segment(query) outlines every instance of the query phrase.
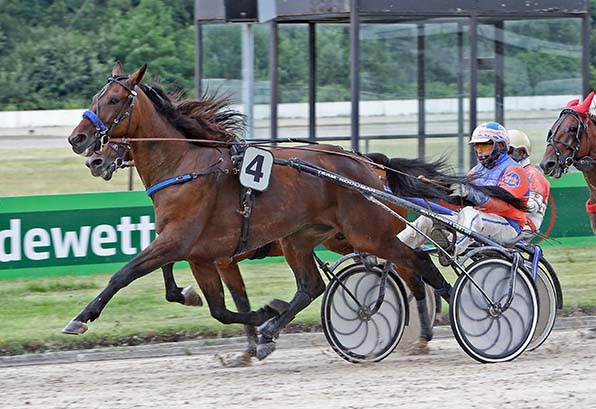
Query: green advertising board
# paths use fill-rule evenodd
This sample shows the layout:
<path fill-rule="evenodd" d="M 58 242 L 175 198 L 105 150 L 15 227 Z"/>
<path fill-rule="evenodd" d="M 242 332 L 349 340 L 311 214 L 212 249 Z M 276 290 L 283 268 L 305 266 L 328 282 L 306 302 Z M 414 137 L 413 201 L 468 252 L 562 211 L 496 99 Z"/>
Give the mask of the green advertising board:
<path fill-rule="evenodd" d="M 581 173 L 573 173 L 564 176 L 560 179 L 548 179 L 551 183 L 551 195 L 554 203 L 549 203 L 545 217 L 541 229 L 545 233 L 552 222 L 552 229 L 549 236 L 554 238 L 573 237 L 584 237 L 593 236 L 588 216 L 585 209 L 585 204 L 589 196 L 589 191 Z"/>
<path fill-rule="evenodd" d="M 147 246 L 155 236 L 154 215 L 151 200 L 142 192 L 118 192 L 86 194 L 15 197 L 0 198 L 0 278 L 12 278 L 16 276 L 29 276 L 70 273 L 85 273 L 92 270 L 97 271 L 97 264 L 105 267 L 99 271 L 111 271 L 111 265 L 121 266 Z"/>
<path fill-rule="evenodd" d="M 154 214 L 151 200 L 142 192 L 115 192 L 107 193 L 14 197 L 0 197 L 0 279 L 68 274 L 86 274 L 115 271 L 146 247 L 155 236 Z M 542 228 L 543 233 L 553 221 L 550 237 L 560 238 L 579 237 L 593 237 L 588 217 L 585 211 L 585 202 L 590 195 L 581 174 L 574 173 L 552 181 L 551 192 L 555 206 L 549 206 Z"/>

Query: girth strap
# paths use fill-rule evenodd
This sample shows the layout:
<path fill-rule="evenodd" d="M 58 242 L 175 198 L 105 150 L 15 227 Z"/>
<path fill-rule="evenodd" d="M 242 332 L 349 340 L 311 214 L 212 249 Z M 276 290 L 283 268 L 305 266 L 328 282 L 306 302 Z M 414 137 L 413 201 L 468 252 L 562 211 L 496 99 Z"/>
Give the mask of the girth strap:
<path fill-rule="evenodd" d="M 248 249 L 249 234 L 250 224 L 250 217 L 252 212 L 252 208 L 254 204 L 255 194 L 251 188 L 247 188 L 242 185 L 241 192 L 241 209 L 237 212 L 242 216 L 241 227 L 241 233 L 239 243 L 235 252 L 236 255 L 242 253 Z"/>

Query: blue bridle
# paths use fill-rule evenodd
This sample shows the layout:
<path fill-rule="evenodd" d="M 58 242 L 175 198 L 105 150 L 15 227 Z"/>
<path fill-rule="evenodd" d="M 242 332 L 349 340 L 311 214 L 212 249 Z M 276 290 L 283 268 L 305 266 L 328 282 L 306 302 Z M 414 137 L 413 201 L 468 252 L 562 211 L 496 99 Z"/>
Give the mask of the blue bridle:
<path fill-rule="evenodd" d="M 136 86 L 132 89 L 122 82 L 121 79 L 125 79 L 129 77 L 110 77 L 107 84 L 103 88 L 94 98 L 96 107 L 96 111 L 88 110 L 84 111 L 82 116 L 93 124 L 96 130 L 94 137 L 100 142 L 100 146 L 98 150 L 100 150 L 110 141 L 110 135 L 116 126 L 122 121 L 128 117 L 131 117 L 137 95 Z M 104 124 L 99 115 L 99 100 L 103 95 L 107 89 L 108 85 L 115 83 L 126 89 L 129 93 L 127 103 L 123 104 L 120 110 L 109 127 Z M 130 127 L 130 119 L 128 125 Z"/>

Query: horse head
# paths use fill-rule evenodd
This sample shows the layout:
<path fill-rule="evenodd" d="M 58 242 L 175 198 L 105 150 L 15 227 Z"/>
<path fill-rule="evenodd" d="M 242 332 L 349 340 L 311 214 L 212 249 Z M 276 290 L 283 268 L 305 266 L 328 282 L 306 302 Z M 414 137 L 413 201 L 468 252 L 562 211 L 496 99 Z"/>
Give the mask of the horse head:
<path fill-rule="evenodd" d="M 581 104 L 577 99 L 570 101 L 549 130 L 547 138 L 547 146 L 540 166 L 546 175 L 556 178 L 560 178 L 562 174 L 567 172 L 568 168 L 573 165 L 580 170 L 585 170 L 589 167 L 593 167 L 592 152 L 592 141 L 590 141 L 590 127 L 594 127 L 589 110 L 595 92 L 591 92 Z"/>
<path fill-rule="evenodd" d="M 92 154 L 84 164 L 90 169 L 92 175 L 95 177 L 101 177 L 108 182 L 112 178 L 114 173 L 119 169 L 135 165 L 134 164 L 131 155 L 131 146 L 124 143 L 117 143 L 109 142 L 99 151 Z"/>
<path fill-rule="evenodd" d="M 137 94 L 137 87 L 141 82 L 147 66 L 145 65 L 131 75 L 123 75 L 120 63 L 116 63 L 106 85 L 94 96 L 91 106 L 83 114 L 83 119 L 73 130 L 68 138 L 74 152 L 84 156 L 89 156 L 95 151 L 99 150 L 108 143 L 110 137 L 125 137 L 128 133 L 133 122 L 132 115 Z"/>

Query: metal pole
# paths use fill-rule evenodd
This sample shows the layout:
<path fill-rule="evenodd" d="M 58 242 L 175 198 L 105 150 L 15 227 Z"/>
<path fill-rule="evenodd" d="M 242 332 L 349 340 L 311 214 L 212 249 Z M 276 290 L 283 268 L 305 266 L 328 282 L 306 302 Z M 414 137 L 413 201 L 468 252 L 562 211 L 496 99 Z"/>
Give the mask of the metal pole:
<path fill-rule="evenodd" d="M 474 12 L 469 19 L 469 29 L 470 67 L 469 102 L 470 110 L 469 114 L 470 118 L 469 124 L 470 128 L 470 135 L 477 126 L 477 73 L 478 69 L 477 52 L 477 16 Z M 476 158 L 473 149 L 469 148 L 470 160 L 470 167 L 476 162 Z"/>
<path fill-rule="evenodd" d="M 589 70 L 590 64 L 590 33 L 591 29 L 590 24 L 589 2 L 586 2 L 586 7 L 587 9 L 582 20 L 582 84 L 583 98 L 590 92 L 590 82 L 589 84 L 590 76 Z"/>
<path fill-rule="evenodd" d="M 350 69 L 351 79 L 351 149 L 359 152 L 359 111 L 360 89 L 360 45 L 359 41 L 360 35 L 360 27 L 359 0 L 351 0 L 350 33 L 350 45 L 351 51 L 350 55 L 351 61 Z"/>
<path fill-rule="evenodd" d="M 279 86 L 278 82 L 279 76 L 278 63 L 279 59 L 278 40 L 278 23 L 272 20 L 271 25 L 270 61 L 269 73 L 270 72 L 270 134 L 273 141 L 277 140 L 278 134 L 278 90 Z"/>
<path fill-rule="evenodd" d="M 133 176 L 134 168 L 130 166 L 129 171 L 128 186 L 128 190 L 131 191 L 133 190 Z"/>
<path fill-rule="evenodd" d="M 501 20 L 495 24 L 495 39 L 494 43 L 495 51 L 495 117 L 497 122 L 505 126 L 504 109 L 504 22 Z"/>
<path fill-rule="evenodd" d="M 418 74 L 417 78 L 418 118 L 418 158 L 423 159 L 425 158 L 425 84 L 425 24 L 417 24 L 417 58 Z"/>
<path fill-rule="evenodd" d="M 247 139 L 254 139 L 254 37 L 253 28 L 251 23 L 243 24 L 242 31 L 242 81 L 243 87 L 242 91 L 244 110 L 247 121 Z"/>
<path fill-rule="evenodd" d="M 465 71 L 464 62 L 464 42 L 463 33 L 464 25 L 458 21 L 457 40 L 458 65 L 457 82 L 458 115 L 458 143 L 457 147 L 458 163 L 458 173 L 463 174 L 465 168 L 464 165 L 464 142 L 465 138 L 464 131 L 464 69 Z"/>
<path fill-rule="evenodd" d="M 195 95 L 196 99 L 200 99 L 202 92 L 202 88 L 201 84 L 202 76 L 202 54 L 201 56 L 202 48 L 202 26 L 195 17 L 195 64 L 194 69 L 195 91 Z"/>
<path fill-rule="evenodd" d="M 308 26 L 309 33 L 308 38 L 308 70 L 309 74 L 308 81 L 308 91 L 309 113 L 309 133 L 308 138 L 312 141 L 316 141 L 316 62 L 316 27 L 314 23 L 309 23 Z"/>

